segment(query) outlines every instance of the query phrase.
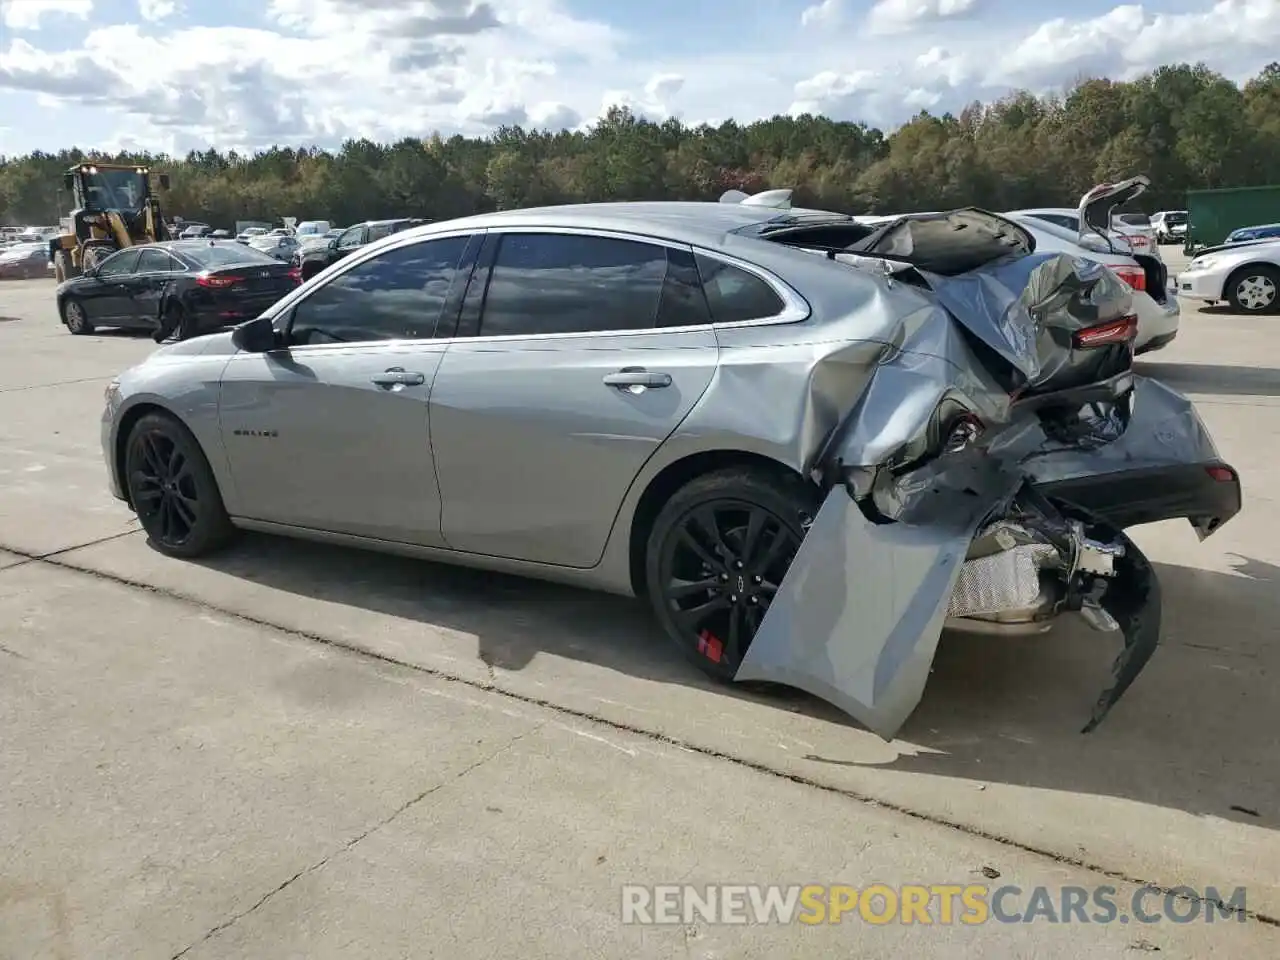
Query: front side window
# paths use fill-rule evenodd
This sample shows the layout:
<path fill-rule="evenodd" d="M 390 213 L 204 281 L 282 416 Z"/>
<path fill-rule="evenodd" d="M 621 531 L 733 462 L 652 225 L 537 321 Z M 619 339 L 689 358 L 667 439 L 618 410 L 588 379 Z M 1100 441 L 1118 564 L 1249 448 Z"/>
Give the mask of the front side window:
<path fill-rule="evenodd" d="M 654 328 L 667 270 L 667 256 L 664 247 L 644 242 L 595 236 L 545 233 L 503 235 L 492 270 L 479 331 L 480 336 L 605 332 Z"/>
<path fill-rule="evenodd" d="M 298 345 L 363 342 L 432 337 L 467 242 L 467 237 L 450 237 L 424 241 L 385 252 L 341 273 L 294 306 L 289 341 Z"/>
<path fill-rule="evenodd" d="M 362 245 L 365 228 L 361 226 L 350 228 L 339 236 L 337 245 L 339 249 L 353 249 Z"/>
<path fill-rule="evenodd" d="M 376 225 L 371 225 L 368 230 L 367 243 L 371 243 L 389 236 L 394 232 L 392 224 L 380 224 Z"/>
<path fill-rule="evenodd" d="M 99 276 L 116 276 L 133 272 L 138 259 L 139 252 L 135 249 L 117 252 L 104 260 L 97 270 Z"/>
<path fill-rule="evenodd" d="M 772 286 L 756 274 L 712 257 L 698 254 L 696 260 L 712 318 L 718 324 L 764 319 L 777 316 L 785 310 L 785 303 Z"/>

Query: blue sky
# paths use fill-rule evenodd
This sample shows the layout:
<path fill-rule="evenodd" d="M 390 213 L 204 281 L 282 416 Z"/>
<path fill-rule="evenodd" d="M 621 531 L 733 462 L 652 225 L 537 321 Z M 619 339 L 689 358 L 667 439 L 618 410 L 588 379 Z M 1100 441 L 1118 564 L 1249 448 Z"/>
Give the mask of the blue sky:
<path fill-rule="evenodd" d="M 1136 5 L 1094 0 L 1034 3 L 1022 0 L 651 0 L 641 3 L 612 0 L 0 0 L 0 154 L 67 147 L 144 148 L 180 153 L 210 146 L 250 150 L 276 143 L 333 145 L 352 135 L 384 140 L 433 132 L 481 134 L 502 123 L 565 128 L 588 124 L 611 104 L 624 104 L 649 117 L 713 122 L 807 111 L 891 127 L 921 109 L 948 110 L 1019 87 L 1056 91 L 1084 75 L 1127 77 L 1169 62 L 1200 61 L 1243 80 L 1280 55 L 1280 0 L 1154 0 Z"/>

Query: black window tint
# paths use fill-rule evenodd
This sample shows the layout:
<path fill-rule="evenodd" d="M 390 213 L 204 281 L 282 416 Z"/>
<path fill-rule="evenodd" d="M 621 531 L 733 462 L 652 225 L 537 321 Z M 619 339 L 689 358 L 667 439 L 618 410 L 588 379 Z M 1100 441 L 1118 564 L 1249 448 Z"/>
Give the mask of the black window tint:
<path fill-rule="evenodd" d="M 133 272 L 138 259 L 139 251 L 135 250 L 126 250 L 112 255 L 103 261 L 98 270 L 99 275 L 119 275 Z"/>
<path fill-rule="evenodd" d="M 686 250 L 670 248 L 666 251 L 668 258 L 667 273 L 663 287 L 658 312 L 657 325 L 661 327 L 681 327 L 707 324 L 712 321 L 693 254 Z"/>
<path fill-rule="evenodd" d="M 136 272 L 143 273 L 156 273 L 169 272 L 176 268 L 167 253 L 162 250 L 153 248 L 141 250 Z"/>
<path fill-rule="evenodd" d="M 654 327 L 667 265 L 665 248 L 637 241 L 566 234 L 510 234 L 503 237 L 492 269 L 479 332 L 483 335 L 524 335 L 645 329 Z"/>
<path fill-rule="evenodd" d="M 388 251 L 343 273 L 304 299 L 294 309 L 290 340 L 295 343 L 308 344 L 340 342 L 360 342 L 432 336 L 468 238 L 453 237 L 426 241 Z"/>
<path fill-rule="evenodd" d="M 712 318 L 718 323 L 739 322 L 773 317 L 783 312 L 785 305 L 778 293 L 765 281 L 755 274 L 711 257 L 697 255 L 696 260 Z"/>

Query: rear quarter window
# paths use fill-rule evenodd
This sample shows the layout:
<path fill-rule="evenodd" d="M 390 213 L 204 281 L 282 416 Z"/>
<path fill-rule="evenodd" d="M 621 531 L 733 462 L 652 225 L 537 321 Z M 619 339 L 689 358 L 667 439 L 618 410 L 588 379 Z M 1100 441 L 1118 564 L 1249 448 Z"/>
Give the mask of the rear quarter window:
<path fill-rule="evenodd" d="M 786 304 L 772 286 L 756 274 L 716 258 L 699 254 L 696 258 L 697 269 L 701 279 L 712 318 L 715 323 L 730 323 L 771 318 L 782 314 Z"/>

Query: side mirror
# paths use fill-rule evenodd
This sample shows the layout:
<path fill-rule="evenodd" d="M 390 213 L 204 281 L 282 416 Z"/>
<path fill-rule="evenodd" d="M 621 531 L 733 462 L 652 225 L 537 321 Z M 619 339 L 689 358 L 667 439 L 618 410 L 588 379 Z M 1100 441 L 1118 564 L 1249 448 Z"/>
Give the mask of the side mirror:
<path fill-rule="evenodd" d="M 74 174 L 68 173 L 63 176 L 64 189 L 71 192 L 74 188 L 75 182 Z"/>
<path fill-rule="evenodd" d="M 330 250 L 337 250 L 338 246 L 338 238 L 333 238 L 328 241 L 327 248 Z"/>
<path fill-rule="evenodd" d="M 161 189 L 166 191 L 170 189 L 170 176 L 167 174 L 160 174 L 158 178 L 159 184 Z"/>
<path fill-rule="evenodd" d="M 272 318 L 268 317 L 259 317 L 233 328 L 232 337 L 233 344 L 240 349 L 252 353 L 263 353 L 275 349 L 278 345 Z"/>

